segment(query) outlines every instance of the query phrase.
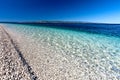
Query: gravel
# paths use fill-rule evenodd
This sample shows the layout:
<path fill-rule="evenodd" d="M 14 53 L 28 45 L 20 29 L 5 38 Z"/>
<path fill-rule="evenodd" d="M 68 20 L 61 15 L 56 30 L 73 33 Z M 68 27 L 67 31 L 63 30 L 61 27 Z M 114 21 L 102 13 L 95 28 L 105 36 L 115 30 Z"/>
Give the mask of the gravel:
<path fill-rule="evenodd" d="M 0 80 L 37 80 L 37 78 L 35 74 L 32 70 L 31 68 L 25 60 L 22 55 L 22 54 L 17 47 L 17 45 L 16 47 L 13 41 L 9 35 L 4 29 L 1 25 L 0 27 Z"/>

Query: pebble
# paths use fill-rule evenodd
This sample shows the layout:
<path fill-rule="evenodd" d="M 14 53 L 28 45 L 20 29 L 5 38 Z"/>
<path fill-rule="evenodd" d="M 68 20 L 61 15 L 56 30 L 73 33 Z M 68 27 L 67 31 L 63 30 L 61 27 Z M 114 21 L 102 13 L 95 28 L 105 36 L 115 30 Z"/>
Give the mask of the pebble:
<path fill-rule="evenodd" d="M 0 65 L 1 63 L 0 68 L 0 80 L 37 80 L 37 77 L 32 75 L 34 77 L 31 77 L 31 75 L 29 71 L 26 71 L 26 66 L 23 66 L 23 62 L 20 58 L 19 54 L 16 53 L 18 53 L 14 47 L 14 45 L 11 41 L 10 37 L 9 36 L 6 32 L 2 26 L 0 26 Z"/>

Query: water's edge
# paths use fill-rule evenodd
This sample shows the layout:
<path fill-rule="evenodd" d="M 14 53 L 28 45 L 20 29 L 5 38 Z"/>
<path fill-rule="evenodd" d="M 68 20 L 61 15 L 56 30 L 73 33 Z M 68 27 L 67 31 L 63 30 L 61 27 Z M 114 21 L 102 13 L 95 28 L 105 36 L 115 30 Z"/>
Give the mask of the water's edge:
<path fill-rule="evenodd" d="M 4 26 L 0 26 L 5 34 L 7 35 L 9 40 L 10 40 L 11 44 L 11 46 L 12 44 L 14 48 L 17 53 L 19 58 L 21 61 L 23 65 L 26 69 L 28 72 L 30 76 L 29 76 L 31 80 L 37 80 L 37 76 L 36 75 L 32 69 L 30 65 L 29 67 L 29 65 L 26 61 L 25 58 L 24 58 L 22 53 L 18 47 L 17 43 L 14 42 L 17 42 L 13 40 L 10 35 L 8 31 L 6 30 L 5 30 Z"/>
<path fill-rule="evenodd" d="M 32 68 L 41 79 L 55 79 L 62 80 L 60 79 L 75 80 L 80 80 L 84 79 L 88 80 L 92 79 L 93 80 L 110 80 L 114 79 L 115 80 L 119 80 L 120 64 L 120 58 L 119 60 L 120 52 L 120 48 L 119 50 L 120 44 L 120 39 L 119 37 L 109 36 L 98 34 L 92 34 L 82 31 L 77 32 L 75 31 L 63 29 L 54 28 L 41 26 L 30 25 L 10 24 L 6 24 L 6 28 L 15 33 L 13 33 L 17 39 L 20 35 L 19 42 L 20 49 L 24 54 L 25 58 L 30 64 Z"/>

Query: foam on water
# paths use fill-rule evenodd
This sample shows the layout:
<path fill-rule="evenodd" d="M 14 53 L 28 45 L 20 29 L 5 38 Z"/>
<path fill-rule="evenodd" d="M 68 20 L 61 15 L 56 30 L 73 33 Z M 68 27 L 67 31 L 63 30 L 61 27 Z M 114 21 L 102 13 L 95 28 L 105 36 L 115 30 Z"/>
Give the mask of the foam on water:
<path fill-rule="evenodd" d="M 120 38 L 118 37 L 103 35 L 90 33 L 78 31 L 77 32 L 75 31 L 60 29 L 51 28 L 43 26 L 32 26 L 28 25 L 12 24 L 4 24 L 9 31 L 13 31 L 17 36 L 21 36 L 23 38 L 19 38 L 19 42 L 21 47 L 22 52 L 23 52 L 25 57 L 35 71 L 38 76 L 42 79 L 51 79 L 56 80 L 54 79 L 62 80 L 66 80 L 64 79 L 71 80 L 120 80 Z"/>

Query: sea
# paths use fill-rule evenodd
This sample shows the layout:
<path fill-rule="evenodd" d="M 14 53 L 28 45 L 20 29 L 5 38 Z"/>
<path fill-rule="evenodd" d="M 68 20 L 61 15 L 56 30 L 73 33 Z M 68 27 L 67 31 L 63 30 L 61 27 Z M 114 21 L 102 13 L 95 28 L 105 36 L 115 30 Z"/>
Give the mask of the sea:
<path fill-rule="evenodd" d="M 41 24 L 37 23 L 25 24 L 19 24 L 5 23 L 3 24 L 2 24 L 9 33 L 13 38 L 13 39 L 17 40 L 18 45 L 23 54 L 23 55 L 32 68 L 40 79 L 47 80 L 120 80 L 120 25 L 118 24 L 109 24 L 81 23 L 73 23 L 75 24 L 69 23 L 48 23 Z"/>

